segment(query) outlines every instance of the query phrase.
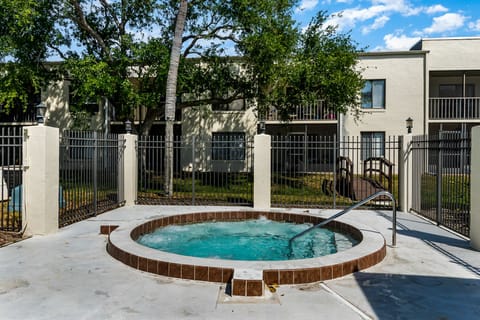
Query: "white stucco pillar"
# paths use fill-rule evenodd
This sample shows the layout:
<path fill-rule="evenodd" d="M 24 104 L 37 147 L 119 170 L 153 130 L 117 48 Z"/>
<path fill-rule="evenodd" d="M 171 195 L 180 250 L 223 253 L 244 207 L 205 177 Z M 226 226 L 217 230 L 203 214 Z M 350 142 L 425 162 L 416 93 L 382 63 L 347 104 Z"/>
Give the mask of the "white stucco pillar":
<path fill-rule="evenodd" d="M 254 176 L 253 205 L 255 209 L 269 210 L 271 206 L 271 135 L 259 134 L 254 137 Z"/>
<path fill-rule="evenodd" d="M 119 139 L 125 141 L 123 159 L 123 169 L 120 174 L 124 176 L 118 181 L 123 181 L 123 200 L 125 201 L 125 205 L 128 206 L 135 205 L 137 198 L 137 188 L 138 178 L 137 173 L 138 169 L 137 150 L 136 146 L 138 138 L 138 136 L 136 135 L 129 134 L 119 135 Z"/>
<path fill-rule="evenodd" d="M 23 133 L 24 137 L 23 146 L 23 164 L 24 168 L 22 188 L 23 199 L 22 208 L 22 222 L 26 234 L 31 235 L 44 235 L 56 232 L 59 227 L 58 217 L 59 213 L 59 129 L 40 125 L 38 126 L 25 127 Z"/>
<path fill-rule="evenodd" d="M 409 134 L 402 137 L 401 148 L 399 152 L 399 192 L 397 201 L 401 211 L 408 212 L 412 207 L 412 176 L 413 172 L 412 167 L 412 151 L 411 147 L 412 143 L 412 136 L 413 135 Z"/>
<path fill-rule="evenodd" d="M 475 250 L 480 250 L 480 126 L 472 127 L 471 142 L 471 175 L 470 200 L 471 204 L 470 215 L 470 233 L 471 245 Z"/>

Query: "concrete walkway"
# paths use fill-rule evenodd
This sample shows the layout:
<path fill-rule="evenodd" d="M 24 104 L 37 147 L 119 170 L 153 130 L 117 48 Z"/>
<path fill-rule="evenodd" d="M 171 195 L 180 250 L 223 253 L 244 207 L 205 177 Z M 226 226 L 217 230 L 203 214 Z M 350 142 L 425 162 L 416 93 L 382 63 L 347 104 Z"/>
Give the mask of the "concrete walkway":
<path fill-rule="evenodd" d="M 387 256 L 383 262 L 371 268 L 339 279 L 313 284 L 280 287 L 271 299 L 232 301 L 225 298 L 221 285 L 155 276 L 132 269 L 113 259 L 105 251 L 106 237 L 98 234 L 101 224 L 115 224 L 144 218 L 177 213 L 235 209 L 216 207 L 135 206 L 121 208 L 62 229 L 57 234 L 41 237 L 37 236 L 0 249 L 0 319 L 234 319 L 480 319 L 480 252 L 471 250 L 467 241 L 431 224 L 415 215 L 399 213 L 397 244 L 396 248 L 387 247 Z M 391 212 L 356 211 L 349 214 L 351 219 L 357 219 L 383 233 L 389 245 L 391 240 Z M 327 215 L 337 211 L 311 210 L 310 212 Z"/>

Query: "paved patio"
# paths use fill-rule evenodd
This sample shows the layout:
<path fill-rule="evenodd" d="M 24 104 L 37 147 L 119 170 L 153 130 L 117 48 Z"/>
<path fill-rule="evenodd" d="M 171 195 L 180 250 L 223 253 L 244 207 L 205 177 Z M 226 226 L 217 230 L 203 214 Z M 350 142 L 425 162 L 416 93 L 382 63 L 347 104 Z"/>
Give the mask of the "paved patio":
<path fill-rule="evenodd" d="M 480 252 L 470 249 L 467 241 L 412 214 L 398 213 L 397 247 L 388 247 L 386 257 L 380 264 L 360 272 L 334 280 L 304 285 L 282 286 L 270 299 L 234 300 L 226 298 L 220 284 L 206 283 L 155 276 L 130 268 L 109 256 L 105 251 L 106 237 L 99 234 L 100 224 L 119 224 L 138 219 L 176 213 L 237 209 L 229 207 L 134 206 L 121 208 L 64 228 L 54 235 L 33 237 L 0 249 L 0 319 L 226 319 L 372 319 L 480 319 Z M 350 219 L 357 219 L 381 232 L 390 246 L 391 240 L 391 211 L 361 211 L 349 212 Z M 311 213 L 328 216 L 338 211 L 326 210 L 310 210 Z M 299 212 L 304 210 L 285 210 Z"/>

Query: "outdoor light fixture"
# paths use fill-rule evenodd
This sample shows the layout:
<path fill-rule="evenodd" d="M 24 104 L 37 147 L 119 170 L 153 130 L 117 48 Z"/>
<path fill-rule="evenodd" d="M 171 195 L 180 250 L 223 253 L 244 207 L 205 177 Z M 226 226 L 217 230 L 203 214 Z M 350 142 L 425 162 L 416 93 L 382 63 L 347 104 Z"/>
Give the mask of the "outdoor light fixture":
<path fill-rule="evenodd" d="M 36 104 L 36 119 L 38 124 L 42 124 L 43 126 L 44 122 L 46 109 L 45 103 L 44 105 L 41 101 L 37 106 Z"/>
<path fill-rule="evenodd" d="M 413 123 L 413 119 L 410 117 L 409 116 L 406 120 L 406 123 L 407 133 L 410 134 L 412 133 Z"/>
<path fill-rule="evenodd" d="M 259 134 L 265 134 L 266 130 L 265 122 L 264 120 L 260 120 L 259 125 L 259 130 L 258 128 Z"/>
<path fill-rule="evenodd" d="M 132 130 L 132 125 L 131 121 L 127 119 L 125 122 L 125 130 L 127 134 L 130 134 Z"/>

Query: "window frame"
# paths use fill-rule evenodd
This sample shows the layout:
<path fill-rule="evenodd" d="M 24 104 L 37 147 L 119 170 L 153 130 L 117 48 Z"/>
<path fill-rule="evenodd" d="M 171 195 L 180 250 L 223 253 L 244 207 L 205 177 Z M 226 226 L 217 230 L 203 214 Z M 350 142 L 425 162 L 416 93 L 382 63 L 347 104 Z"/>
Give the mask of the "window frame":
<path fill-rule="evenodd" d="M 244 161 L 246 158 L 246 136 L 245 132 L 236 131 L 238 132 L 212 132 L 212 137 L 211 154 L 212 160 L 217 161 Z"/>
<path fill-rule="evenodd" d="M 369 80 L 365 80 L 365 85 L 363 89 L 362 87 L 361 94 L 361 107 L 362 109 L 373 110 L 379 110 L 386 109 L 386 79 L 367 79 Z M 374 98 L 374 89 L 373 91 L 374 86 L 372 85 L 376 82 L 382 82 L 383 84 L 382 101 L 382 105 L 374 105 L 373 96 Z M 370 106 L 366 106 L 364 99 L 364 98 L 368 93 L 369 95 Z M 365 89 L 367 85 L 367 83 L 370 83 L 370 91 L 365 92 Z"/>
<path fill-rule="evenodd" d="M 363 131 L 360 133 L 361 153 L 361 160 L 365 160 L 372 157 L 385 157 L 385 142 L 386 136 L 385 131 Z M 380 141 L 376 141 L 374 140 L 380 136 Z M 378 137 L 375 136 L 378 135 Z"/>

